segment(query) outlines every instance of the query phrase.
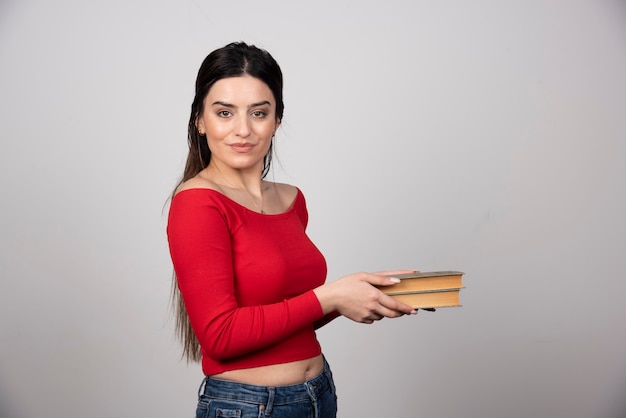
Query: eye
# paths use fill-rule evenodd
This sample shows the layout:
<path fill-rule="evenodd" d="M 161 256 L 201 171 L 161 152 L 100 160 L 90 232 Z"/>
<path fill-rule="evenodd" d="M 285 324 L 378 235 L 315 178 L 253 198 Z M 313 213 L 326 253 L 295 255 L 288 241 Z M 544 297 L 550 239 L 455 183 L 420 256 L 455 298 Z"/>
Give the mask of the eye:
<path fill-rule="evenodd" d="M 231 116 L 233 114 L 230 111 L 226 110 L 221 110 L 217 112 L 217 115 L 220 117 L 226 118 Z"/>
<path fill-rule="evenodd" d="M 256 110 L 252 112 L 252 115 L 253 117 L 261 119 L 266 117 L 268 113 L 262 110 Z"/>

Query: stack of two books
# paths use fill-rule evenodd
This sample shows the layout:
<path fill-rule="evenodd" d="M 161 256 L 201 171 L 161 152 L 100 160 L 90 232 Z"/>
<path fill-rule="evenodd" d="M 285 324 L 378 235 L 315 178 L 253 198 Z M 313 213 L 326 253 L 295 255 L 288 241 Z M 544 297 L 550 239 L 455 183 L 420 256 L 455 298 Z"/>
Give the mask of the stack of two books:
<path fill-rule="evenodd" d="M 460 290 L 464 287 L 462 283 L 462 277 L 464 273 L 457 271 L 435 271 L 433 272 L 418 272 L 406 274 L 393 275 L 393 277 L 400 279 L 401 282 L 390 286 L 380 287 L 382 291 L 398 300 L 411 306 L 417 309 L 461 306 L 460 299 Z"/>

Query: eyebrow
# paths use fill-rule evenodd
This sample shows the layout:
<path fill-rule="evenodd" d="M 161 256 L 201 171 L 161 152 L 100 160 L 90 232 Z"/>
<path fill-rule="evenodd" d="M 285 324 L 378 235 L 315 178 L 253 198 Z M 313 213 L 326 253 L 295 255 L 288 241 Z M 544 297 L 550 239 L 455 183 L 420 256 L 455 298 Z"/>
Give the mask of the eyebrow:
<path fill-rule="evenodd" d="M 235 108 L 235 105 L 222 101 L 216 101 L 212 103 L 212 106 L 221 106 L 229 108 Z M 265 105 L 270 105 L 272 104 L 268 101 L 266 100 L 255 103 L 253 103 L 247 107 L 250 108 L 257 107 Z"/>

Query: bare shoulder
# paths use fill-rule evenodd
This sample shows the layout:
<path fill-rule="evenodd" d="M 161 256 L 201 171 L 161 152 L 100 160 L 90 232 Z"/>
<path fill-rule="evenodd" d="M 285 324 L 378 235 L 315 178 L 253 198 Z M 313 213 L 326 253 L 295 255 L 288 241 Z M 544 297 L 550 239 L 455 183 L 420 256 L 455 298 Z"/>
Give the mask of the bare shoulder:
<path fill-rule="evenodd" d="M 205 176 L 199 174 L 188 180 L 182 183 L 176 190 L 175 194 L 179 193 L 182 191 L 192 189 L 210 189 L 218 191 L 221 191 L 219 185 L 218 185 L 210 179 Z"/>
<path fill-rule="evenodd" d="M 281 203 L 282 208 L 288 208 L 292 205 L 295 200 L 298 193 L 298 189 L 294 186 L 289 184 L 281 183 L 268 183 L 268 190 L 273 190 L 277 198 Z"/>
<path fill-rule="evenodd" d="M 295 197 L 297 193 L 297 187 L 289 184 L 283 183 L 269 183 L 269 186 L 274 188 L 279 194 L 284 195 Z"/>

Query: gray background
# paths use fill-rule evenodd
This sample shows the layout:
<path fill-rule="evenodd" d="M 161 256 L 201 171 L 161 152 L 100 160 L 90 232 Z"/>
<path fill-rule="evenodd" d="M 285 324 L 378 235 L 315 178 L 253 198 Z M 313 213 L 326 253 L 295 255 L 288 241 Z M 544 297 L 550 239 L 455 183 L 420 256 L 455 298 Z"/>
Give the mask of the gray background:
<path fill-rule="evenodd" d="M 395 268 L 458 269 L 466 272 L 462 307 L 364 326 L 341 318 L 318 333 L 340 389 L 340 417 L 623 417 L 626 413 L 626 315 L 625 294 L 626 206 L 626 7 L 616 0 L 446 1 L 397 1 L 238 2 L 114 0 L 105 1 L 0 1 L 0 181 L 3 198 L 0 225 L 0 417 L 5 418 L 60 417 L 192 417 L 201 367 L 181 361 L 168 308 L 171 269 L 165 234 L 167 199 L 184 165 L 187 121 L 196 71 L 207 52 L 234 40 L 245 40 L 270 50 L 285 71 L 286 115 L 277 137 L 278 162 L 269 177 L 298 185 L 306 193 L 311 217 L 309 233 L 328 258 L 330 280 L 355 271 Z"/>

